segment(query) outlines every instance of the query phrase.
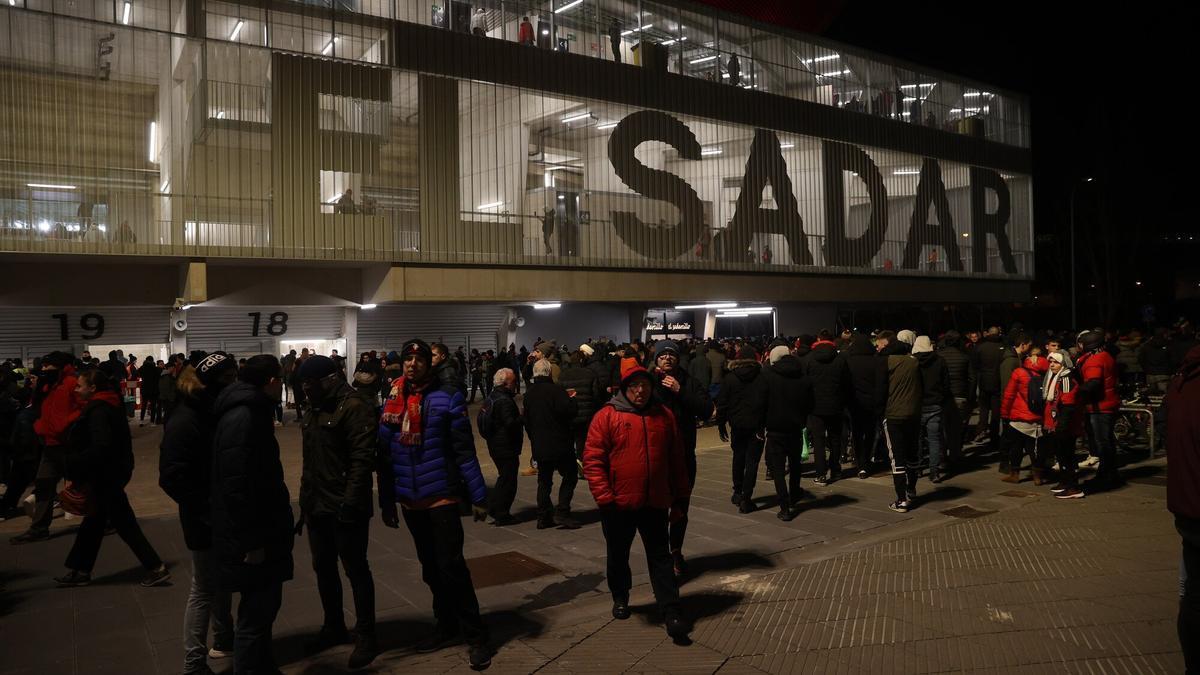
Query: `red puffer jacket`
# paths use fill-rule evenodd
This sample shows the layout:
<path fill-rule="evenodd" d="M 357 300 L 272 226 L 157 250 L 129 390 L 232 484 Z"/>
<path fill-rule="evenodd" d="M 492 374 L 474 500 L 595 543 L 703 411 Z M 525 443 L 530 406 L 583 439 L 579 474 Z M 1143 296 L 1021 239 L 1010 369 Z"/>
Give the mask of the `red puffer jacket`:
<path fill-rule="evenodd" d="M 1120 409 L 1121 401 L 1116 389 L 1117 381 L 1115 362 L 1111 354 L 1102 350 L 1083 355 L 1079 361 L 1076 368 L 1083 383 L 1081 388 L 1080 401 L 1087 413 L 1115 413 Z"/>
<path fill-rule="evenodd" d="M 1033 381 L 1035 386 L 1040 388 L 1045 374 L 1048 368 L 1048 363 L 1045 358 L 1038 356 L 1027 358 L 1023 366 L 1014 370 L 1012 375 L 1009 379 L 1001 403 L 1001 417 L 1007 420 L 1039 424 L 1043 422 L 1043 414 L 1030 410 L 1028 398 L 1030 382 Z"/>
<path fill-rule="evenodd" d="M 59 371 L 59 378 L 46 395 L 41 404 L 40 414 L 34 425 L 34 430 L 46 446 L 65 445 L 67 438 L 67 430 L 79 417 L 83 407 L 75 394 L 77 379 L 74 367 L 69 365 Z"/>
<path fill-rule="evenodd" d="M 645 507 L 667 509 L 690 495 L 691 488 L 686 471 L 682 439 L 676 428 L 674 417 L 668 408 L 654 402 L 642 411 L 636 410 L 622 392 L 617 395 L 594 416 L 589 429 L 583 459 L 583 471 L 597 505 L 602 507 L 613 505 L 622 510 L 636 510 Z"/>

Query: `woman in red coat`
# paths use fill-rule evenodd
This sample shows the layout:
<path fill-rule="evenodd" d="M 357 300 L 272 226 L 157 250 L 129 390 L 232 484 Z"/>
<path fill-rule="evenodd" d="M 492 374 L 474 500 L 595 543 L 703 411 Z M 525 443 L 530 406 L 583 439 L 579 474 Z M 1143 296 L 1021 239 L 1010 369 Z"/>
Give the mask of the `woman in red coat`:
<path fill-rule="evenodd" d="M 653 378 L 634 358 L 622 359 L 620 390 L 594 417 L 589 428 L 583 459 L 583 471 L 601 513 L 601 521 L 607 547 L 607 579 L 613 598 L 613 617 L 623 620 L 629 618 L 629 594 L 632 584 L 629 557 L 634 535 L 640 534 L 646 554 L 652 587 L 658 604 L 663 613 L 668 634 L 676 641 L 685 641 L 689 630 L 680 612 L 678 585 L 674 575 L 668 532 L 670 520 L 681 516 L 680 506 L 691 495 L 682 442 L 671 411 L 653 398 Z"/>
<path fill-rule="evenodd" d="M 1049 369 L 1045 377 L 1042 390 L 1045 403 L 1043 425 L 1046 435 L 1045 445 L 1055 453 L 1059 469 L 1059 482 L 1051 491 L 1057 498 L 1064 499 L 1082 498 L 1084 494 L 1077 484 L 1078 463 L 1075 454 L 1076 441 L 1082 435 L 1083 418 L 1077 406 L 1078 384 L 1068 356 L 1061 352 L 1051 352 L 1048 357 Z"/>
<path fill-rule="evenodd" d="M 1041 401 L 1031 400 L 1031 391 L 1040 392 L 1043 378 L 1048 368 L 1046 359 L 1038 354 L 1025 359 L 1023 366 L 1015 369 L 1006 386 L 1001 403 L 1001 417 L 1005 422 L 1003 432 L 1008 438 L 1010 472 L 1001 480 L 1011 483 L 1020 482 L 1020 467 L 1025 455 L 1030 457 L 1034 485 L 1043 485 L 1043 453 L 1039 451 L 1039 440 L 1043 433 L 1044 412 Z"/>

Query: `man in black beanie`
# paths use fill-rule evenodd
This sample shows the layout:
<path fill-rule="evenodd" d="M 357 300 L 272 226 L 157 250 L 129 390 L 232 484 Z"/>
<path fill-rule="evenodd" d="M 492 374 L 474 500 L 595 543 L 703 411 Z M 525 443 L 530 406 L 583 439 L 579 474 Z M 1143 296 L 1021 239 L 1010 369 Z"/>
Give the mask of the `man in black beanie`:
<path fill-rule="evenodd" d="M 375 634 L 375 599 L 373 579 L 367 559 L 369 525 L 372 514 L 372 472 L 375 459 L 377 426 L 373 405 L 350 387 L 337 363 L 328 357 L 315 355 L 304 361 L 297 370 L 298 380 L 310 405 L 302 421 L 303 463 L 299 501 L 302 523 L 308 525 L 312 563 L 325 616 L 321 631 L 305 645 L 311 654 L 351 640 L 343 616 L 342 585 L 337 566 L 339 558 L 351 583 L 357 622 L 354 638 L 355 647 L 348 664 L 351 669 L 363 668 L 380 653 Z"/>

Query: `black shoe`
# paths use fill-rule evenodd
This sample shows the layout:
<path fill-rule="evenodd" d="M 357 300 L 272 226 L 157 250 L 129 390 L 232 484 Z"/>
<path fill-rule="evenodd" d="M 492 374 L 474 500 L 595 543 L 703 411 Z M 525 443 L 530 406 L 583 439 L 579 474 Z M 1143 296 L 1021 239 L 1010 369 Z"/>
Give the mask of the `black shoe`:
<path fill-rule="evenodd" d="M 501 515 L 493 516 L 493 526 L 503 527 L 508 526 L 518 523 L 517 519 L 512 514 L 499 514 Z"/>
<path fill-rule="evenodd" d="M 793 509 L 782 509 L 778 512 L 777 517 L 778 519 L 785 522 L 789 522 L 793 520 L 799 512 Z"/>
<path fill-rule="evenodd" d="M 754 504 L 751 500 L 747 499 L 743 499 L 739 505 L 738 509 L 740 514 L 746 514 L 754 512 L 756 508 Z"/>
<path fill-rule="evenodd" d="M 942 474 L 936 470 L 931 470 L 929 473 L 929 479 L 931 483 L 936 484 L 941 483 L 944 479 Z"/>
<path fill-rule="evenodd" d="M 731 498 L 731 503 L 734 505 L 740 505 L 743 500 L 742 496 L 740 492 L 733 492 Z"/>
<path fill-rule="evenodd" d="M 859 479 L 865 479 L 869 478 L 870 475 L 868 471 L 864 470 L 859 470 L 857 475 Z"/>
<path fill-rule="evenodd" d="M 899 500 L 889 505 L 889 508 L 894 511 L 901 513 L 907 513 L 911 507 L 910 503 L 907 501 L 901 501 Z"/>
<path fill-rule="evenodd" d="M 10 538 L 9 540 L 11 545 L 20 545 L 45 541 L 50 538 L 48 530 L 34 530 L 30 529 L 23 533 Z"/>
<path fill-rule="evenodd" d="M 559 529 L 570 530 L 575 530 L 581 527 L 579 523 L 568 515 L 556 515 L 555 521 Z"/>
<path fill-rule="evenodd" d="M 493 651 L 486 645 L 474 645 L 469 648 L 468 655 L 469 663 L 472 670 L 483 670 L 488 668 L 491 664 Z"/>
<path fill-rule="evenodd" d="M 165 564 L 161 564 L 155 569 L 147 572 L 146 576 L 141 580 L 140 585 L 144 587 L 152 587 L 160 585 L 164 583 L 170 579 L 170 572 Z"/>
<path fill-rule="evenodd" d="M 376 638 L 373 634 L 367 635 L 359 634 L 355 636 L 354 642 L 355 646 L 348 660 L 348 667 L 351 669 L 359 669 L 368 665 L 378 656 L 380 652 Z"/>
<path fill-rule="evenodd" d="M 687 564 L 683 556 L 681 551 L 675 550 L 677 551 L 672 551 L 673 567 L 674 576 L 677 578 L 682 577 L 686 572 L 687 568 Z"/>
<path fill-rule="evenodd" d="M 628 603 L 628 598 L 620 597 L 613 597 L 612 616 L 618 620 L 625 620 L 630 618 L 631 612 Z"/>
<path fill-rule="evenodd" d="M 304 641 L 304 649 L 306 654 L 313 655 L 339 645 L 348 644 L 352 641 L 352 637 L 344 625 L 339 627 L 329 627 L 323 626 L 317 634 Z"/>
<path fill-rule="evenodd" d="M 828 485 L 830 481 L 826 475 L 820 475 L 813 479 L 813 481 L 815 484 L 823 487 Z"/>
<path fill-rule="evenodd" d="M 460 636 L 458 632 L 439 627 L 435 629 L 433 633 L 414 645 L 413 650 L 417 653 L 423 654 L 435 652 L 455 644 L 459 642 Z"/>
<path fill-rule="evenodd" d="M 809 496 L 802 488 L 797 487 L 796 489 L 791 492 L 790 499 L 790 506 L 794 509 L 799 505 L 802 500 Z"/>
<path fill-rule="evenodd" d="M 87 586 L 91 580 L 90 573 L 74 570 L 69 570 L 65 575 L 53 578 L 59 587 L 78 587 Z"/>
<path fill-rule="evenodd" d="M 0 522 L 11 520 L 26 515 L 23 509 L 15 506 L 0 510 Z"/>
<path fill-rule="evenodd" d="M 677 609 L 671 608 L 666 611 L 664 619 L 667 633 L 676 643 L 687 642 L 690 627 L 687 622 L 681 615 Z"/>
<path fill-rule="evenodd" d="M 546 516 L 542 517 L 539 517 L 537 524 L 537 529 L 547 529 L 556 527 L 556 524 L 552 516 Z"/>

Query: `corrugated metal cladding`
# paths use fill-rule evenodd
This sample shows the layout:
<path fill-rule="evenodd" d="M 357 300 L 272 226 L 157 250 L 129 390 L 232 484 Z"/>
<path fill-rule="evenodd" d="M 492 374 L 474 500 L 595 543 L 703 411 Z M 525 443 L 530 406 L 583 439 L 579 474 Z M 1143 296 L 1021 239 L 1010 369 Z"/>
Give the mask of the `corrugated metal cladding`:
<path fill-rule="evenodd" d="M 408 305 L 404 306 L 382 306 L 372 310 L 361 310 L 358 321 L 357 345 L 358 351 L 399 349 L 408 339 L 419 338 L 428 342 L 441 341 L 453 350 L 459 347 L 478 349 L 497 349 L 497 332 L 506 318 L 507 307 L 494 305 Z"/>
<path fill-rule="evenodd" d="M 281 306 L 198 306 L 187 311 L 188 327 L 186 333 L 189 350 L 202 350 L 207 351 L 224 350 L 239 354 L 275 353 L 275 339 L 332 339 L 342 337 L 345 306 Z"/>
<path fill-rule="evenodd" d="M 114 307 L 58 307 L 37 306 L 33 307 L 0 307 L 0 356 L 6 358 L 16 356 L 26 358 L 56 350 L 80 353 L 86 344 L 156 344 L 169 342 L 171 308 L 166 306 Z"/>

